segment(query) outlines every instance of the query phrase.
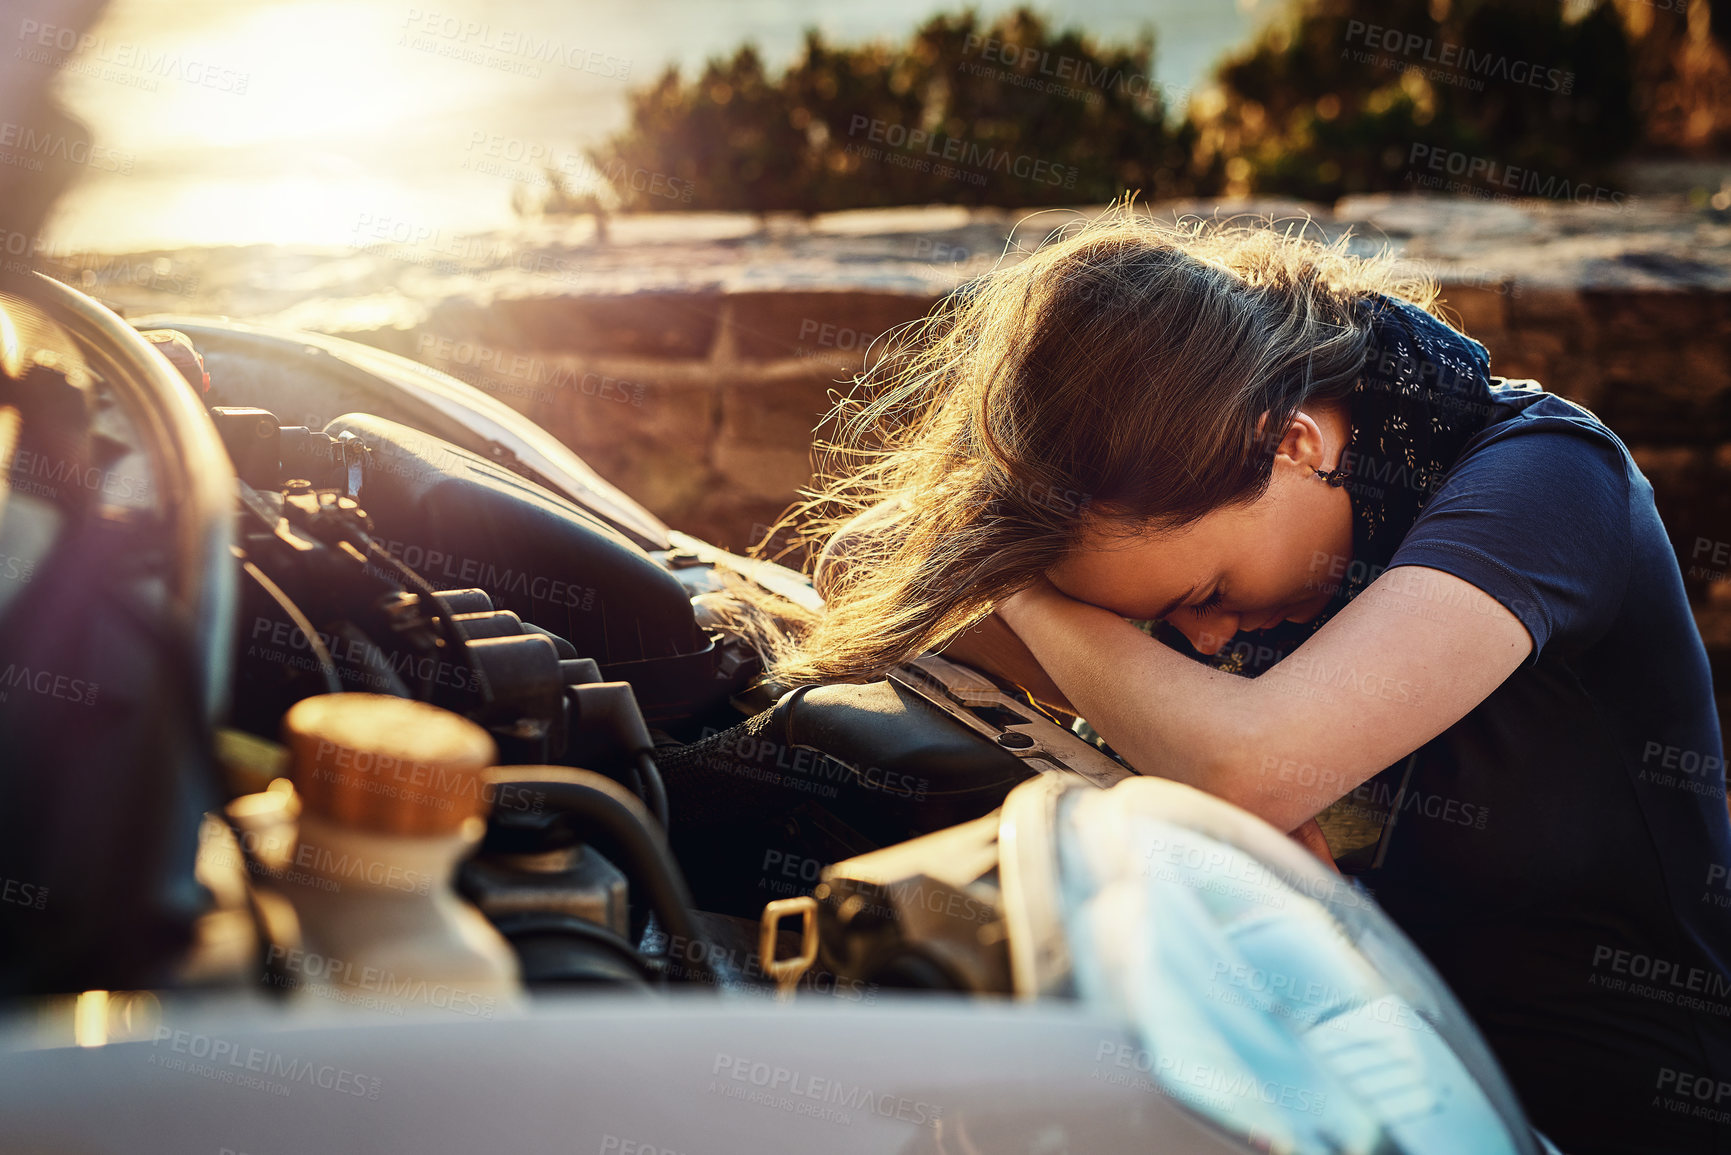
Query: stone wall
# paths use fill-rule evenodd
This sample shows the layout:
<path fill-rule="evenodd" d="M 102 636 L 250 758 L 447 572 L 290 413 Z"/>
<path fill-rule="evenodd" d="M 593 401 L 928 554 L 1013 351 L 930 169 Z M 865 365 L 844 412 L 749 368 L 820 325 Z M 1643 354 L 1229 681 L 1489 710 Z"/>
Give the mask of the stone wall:
<path fill-rule="evenodd" d="M 419 359 L 482 386 L 556 433 L 604 475 L 677 527 L 734 550 L 758 539 L 814 477 L 813 440 L 835 432 L 825 418 L 865 364 L 865 347 L 883 331 L 926 314 L 937 294 L 791 289 L 692 295 L 658 293 L 561 299 L 556 320 L 539 303 L 500 302 L 488 309 L 434 310 L 425 335 L 416 335 Z M 506 343 L 533 334 L 527 360 L 495 367 L 477 365 L 484 349 L 525 347 Z M 630 323 L 609 324 L 623 313 Z"/>

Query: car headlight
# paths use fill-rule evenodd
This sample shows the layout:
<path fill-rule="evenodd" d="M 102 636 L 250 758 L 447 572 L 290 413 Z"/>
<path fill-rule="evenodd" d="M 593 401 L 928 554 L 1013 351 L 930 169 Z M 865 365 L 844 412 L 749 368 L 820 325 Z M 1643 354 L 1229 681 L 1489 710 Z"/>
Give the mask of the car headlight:
<path fill-rule="evenodd" d="M 1541 1150 L 1498 1066 L 1464 1010 L 1428 964 L 1361 887 L 1335 874 L 1267 824 L 1216 798 L 1169 780 L 1139 777 L 1104 791 L 1064 785 L 1054 777 L 1020 787 L 1007 802 L 999 839 L 1017 990 L 1023 994 L 1066 993 L 1109 1007 L 1131 1024 L 1142 1045 L 1135 1064 L 1154 1091 L 1258 1149 L 1297 1153 L 1530 1152 Z"/>

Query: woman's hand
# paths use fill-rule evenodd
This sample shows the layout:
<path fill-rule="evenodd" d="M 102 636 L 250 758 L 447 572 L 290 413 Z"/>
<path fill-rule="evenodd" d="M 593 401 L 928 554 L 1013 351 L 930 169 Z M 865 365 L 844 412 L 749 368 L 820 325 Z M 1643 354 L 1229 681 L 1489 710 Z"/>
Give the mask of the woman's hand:
<path fill-rule="evenodd" d="M 1041 705 L 1074 715 L 1075 709 L 1021 640 L 995 611 L 971 627 L 962 631 L 936 652 L 945 658 L 963 663 L 1005 679 L 1023 688 Z"/>
<path fill-rule="evenodd" d="M 1075 602 L 1055 587 L 1043 573 L 1032 585 L 1006 599 L 995 607 L 995 612 L 1011 630 L 1020 635 L 1019 622 L 1027 621 L 1031 616 L 1040 614 L 1055 605 Z"/>
<path fill-rule="evenodd" d="M 997 611 L 968 629 L 962 631 L 937 651 L 945 657 L 981 669 L 1023 687 L 1040 705 L 1074 715 L 1076 710 Z M 826 600 L 847 568 L 858 541 L 873 528 L 884 525 L 907 508 L 903 498 L 886 499 L 858 515 L 830 537 L 814 568 L 813 587 Z"/>
<path fill-rule="evenodd" d="M 1290 833 L 1290 837 L 1321 860 L 1326 866 L 1339 874 L 1339 870 L 1326 840 L 1316 819 L 1311 818 Z"/>

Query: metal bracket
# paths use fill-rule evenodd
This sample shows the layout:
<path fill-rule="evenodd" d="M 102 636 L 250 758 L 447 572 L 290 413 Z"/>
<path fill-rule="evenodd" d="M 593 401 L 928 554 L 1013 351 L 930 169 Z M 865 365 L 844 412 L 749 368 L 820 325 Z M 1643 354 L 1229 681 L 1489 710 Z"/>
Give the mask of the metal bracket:
<path fill-rule="evenodd" d="M 761 917 L 759 949 L 765 972 L 777 984 L 778 998 L 784 1002 L 791 999 L 799 981 L 816 961 L 818 950 L 818 903 L 809 894 L 795 897 L 770 901 L 765 907 Z M 800 954 L 788 959 L 777 959 L 778 926 L 784 916 L 797 915 L 802 919 Z"/>
<path fill-rule="evenodd" d="M 978 673 L 934 654 L 927 654 L 889 671 L 888 679 L 925 699 L 972 730 L 994 741 L 1002 748 L 1028 762 L 1041 773 L 1063 773 L 1078 777 L 1102 789 L 1136 774 L 1076 734 L 1061 727 L 1003 691 Z M 1002 728 L 989 724 L 969 708 L 980 706 L 1002 709 L 1020 716 L 1035 713 L 1026 723 Z"/>

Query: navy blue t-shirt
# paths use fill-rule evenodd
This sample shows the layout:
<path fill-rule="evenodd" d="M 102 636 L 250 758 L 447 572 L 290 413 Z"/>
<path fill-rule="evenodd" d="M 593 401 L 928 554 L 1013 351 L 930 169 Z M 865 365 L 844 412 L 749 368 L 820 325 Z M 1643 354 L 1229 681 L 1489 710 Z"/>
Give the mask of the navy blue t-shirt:
<path fill-rule="evenodd" d="M 1357 874 L 1448 981 L 1488 1038 L 1537 1126 L 1567 1152 L 1731 1152 L 1731 853 L 1722 741 L 1705 653 L 1650 486 L 1619 439 L 1588 410 L 1530 384 L 1495 383 L 1492 423 L 1471 439 L 1389 561 L 1391 581 L 1403 566 L 1427 566 L 1457 575 L 1507 605 L 1532 635 L 1534 652 L 1499 688 L 1451 728 L 1341 801 L 1382 804 L 1390 812 L 1375 862 Z"/>

